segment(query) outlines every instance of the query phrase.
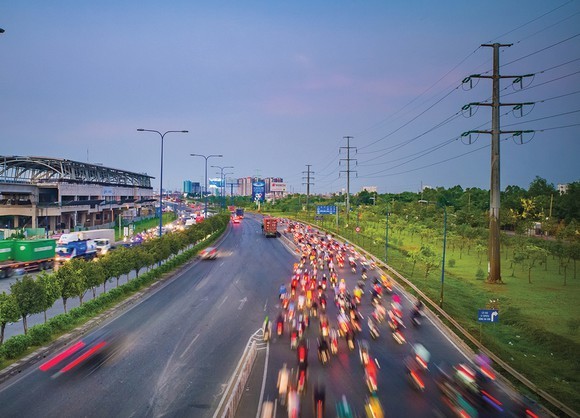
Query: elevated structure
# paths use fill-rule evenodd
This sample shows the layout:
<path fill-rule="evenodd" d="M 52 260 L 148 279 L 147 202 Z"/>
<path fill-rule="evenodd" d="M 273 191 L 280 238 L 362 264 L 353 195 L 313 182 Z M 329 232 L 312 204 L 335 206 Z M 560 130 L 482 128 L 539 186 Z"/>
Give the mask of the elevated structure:
<path fill-rule="evenodd" d="M 107 225 L 112 226 L 117 218 L 126 212 L 132 217 L 148 215 L 153 211 L 155 199 L 151 183 L 152 176 L 82 162 L 48 157 L 0 156 L 0 227 L 17 228 L 23 227 L 44 228 L 48 231 L 67 230 Z"/>

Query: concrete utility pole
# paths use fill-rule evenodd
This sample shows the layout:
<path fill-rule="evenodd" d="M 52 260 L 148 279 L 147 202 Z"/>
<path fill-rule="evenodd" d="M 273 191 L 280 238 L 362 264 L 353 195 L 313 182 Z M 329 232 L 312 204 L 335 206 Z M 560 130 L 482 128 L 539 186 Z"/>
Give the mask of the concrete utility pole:
<path fill-rule="evenodd" d="M 347 158 L 339 160 L 339 166 L 342 161 L 346 161 L 347 169 L 339 172 L 339 176 L 341 172 L 346 172 L 347 176 L 346 205 L 346 213 L 347 225 L 349 221 L 350 203 L 350 172 L 357 172 L 350 169 L 350 161 L 355 161 L 357 160 L 350 157 L 350 150 L 354 148 L 355 154 L 357 150 L 356 147 L 350 147 L 350 139 L 353 139 L 353 137 L 349 136 L 342 137 L 347 140 L 347 147 L 340 147 L 340 151 L 346 148 Z"/>
<path fill-rule="evenodd" d="M 315 172 L 311 171 L 311 165 L 307 163 L 306 168 L 307 166 L 307 171 L 303 171 L 303 174 L 306 174 L 306 176 L 302 178 L 306 180 L 306 182 L 301 184 L 306 185 L 307 189 L 306 205 L 307 215 L 309 212 L 309 202 L 310 190 L 310 186 L 314 184 L 311 181 L 315 179 L 311 176 Z"/>
<path fill-rule="evenodd" d="M 489 239 L 488 250 L 489 266 L 488 283 L 501 283 L 500 244 L 500 134 L 510 133 L 520 135 L 524 132 L 532 132 L 530 131 L 500 131 L 500 106 L 519 106 L 531 103 L 500 103 L 500 79 L 505 78 L 515 78 L 519 79 L 532 75 L 514 76 L 500 76 L 499 71 L 499 48 L 511 46 L 513 44 L 503 44 L 495 43 L 493 44 L 482 44 L 483 47 L 493 47 L 493 72 L 492 76 L 483 76 L 478 74 L 467 77 L 464 82 L 469 82 L 471 78 L 492 78 L 492 103 L 474 103 L 464 106 L 464 111 L 473 105 L 484 106 L 491 106 L 492 110 L 492 127 L 491 131 L 470 131 L 463 134 L 464 137 L 472 133 L 486 133 L 491 134 L 491 183 L 490 188 Z"/>

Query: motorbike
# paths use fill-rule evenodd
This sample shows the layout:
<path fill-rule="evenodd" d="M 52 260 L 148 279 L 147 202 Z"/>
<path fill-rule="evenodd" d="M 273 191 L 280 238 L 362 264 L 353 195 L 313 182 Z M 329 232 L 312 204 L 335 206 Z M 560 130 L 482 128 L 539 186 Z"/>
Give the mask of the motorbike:
<path fill-rule="evenodd" d="M 338 336 L 336 330 L 331 330 L 330 333 L 330 345 L 331 353 L 335 355 L 338 353 Z"/>
<path fill-rule="evenodd" d="M 416 309 L 414 309 L 411 315 L 411 323 L 416 327 L 422 326 L 421 325 L 421 319 L 422 315 L 420 311 Z"/>
<path fill-rule="evenodd" d="M 318 357 L 320 362 L 324 365 L 330 360 L 330 355 L 328 345 L 328 343 L 324 339 L 319 342 L 318 351 Z"/>
<path fill-rule="evenodd" d="M 375 323 L 372 319 L 372 317 L 369 317 L 368 323 L 369 329 L 370 334 L 373 339 L 377 339 L 380 335 L 378 326 Z"/>
<path fill-rule="evenodd" d="M 283 321 L 280 321 L 280 319 L 277 323 L 277 336 L 281 336 L 283 333 Z"/>
<path fill-rule="evenodd" d="M 359 343 L 359 357 L 362 365 L 365 366 L 369 363 L 370 359 L 369 349 L 369 345 L 367 341 L 362 339 Z"/>

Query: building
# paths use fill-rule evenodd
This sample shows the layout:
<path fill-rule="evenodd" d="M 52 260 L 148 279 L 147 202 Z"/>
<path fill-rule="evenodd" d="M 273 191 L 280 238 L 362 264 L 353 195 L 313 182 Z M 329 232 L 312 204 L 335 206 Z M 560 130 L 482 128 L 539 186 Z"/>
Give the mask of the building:
<path fill-rule="evenodd" d="M 237 179 L 238 193 L 241 196 L 251 196 L 252 194 L 252 184 L 254 180 L 258 180 L 256 178 L 248 177 L 245 177 Z"/>
<path fill-rule="evenodd" d="M 155 204 L 158 199 L 154 194 L 151 184 L 152 176 L 92 164 L 62 159 L 42 157 L 0 156 L 0 213 L 1 227 L 12 228 L 43 228 L 48 231 L 81 229 L 99 226 L 112 227 L 119 216 L 146 216 L 155 213 Z"/>
<path fill-rule="evenodd" d="M 183 185 L 183 193 L 189 195 L 201 195 L 201 186 L 199 182 L 193 182 L 189 180 L 184 180 Z"/>
<path fill-rule="evenodd" d="M 567 193 L 568 189 L 568 184 L 558 184 L 557 187 L 557 189 L 560 195 Z"/>
<path fill-rule="evenodd" d="M 366 191 L 370 193 L 377 193 L 377 186 L 363 186 L 361 190 L 362 191 Z"/>

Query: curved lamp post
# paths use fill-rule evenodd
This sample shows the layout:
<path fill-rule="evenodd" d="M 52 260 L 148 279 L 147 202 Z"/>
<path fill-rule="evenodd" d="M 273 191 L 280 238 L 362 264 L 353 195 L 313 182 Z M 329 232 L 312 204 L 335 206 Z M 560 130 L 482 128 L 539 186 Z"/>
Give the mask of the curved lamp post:
<path fill-rule="evenodd" d="M 137 131 L 142 132 L 153 132 L 159 134 L 161 138 L 161 158 L 160 181 L 160 194 L 159 198 L 160 206 L 159 232 L 159 236 L 162 237 L 162 216 L 163 212 L 162 199 L 162 193 L 163 171 L 163 144 L 164 136 L 169 133 L 188 133 L 188 130 L 183 130 L 179 131 L 173 130 L 162 133 L 156 130 L 138 128 Z"/>
<path fill-rule="evenodd" d="M 204 213 L 204 218 L 207 219 L 207 190 L 208 186 L 207 181 L 208 183 L 207 172 L 207 162 L 209 158 L 214 157 L 223 157 L 223 155 L 219 154 L 204 155 L 200 154 L 189 154 L 192 156 L 196 156 L 203 157 L 205 160 L 205 192 L 204 190 L 205 195 L 204 206 L 205 204 Z"/>
<path fill-rule="evenodd" d="M 222 191 L 221 189 L 222 198 L 225 194 L 224 177 L 224 171 L 225 169 L 234 168 L 233 166 L 221 166 L 213 165 L 210 167 L 214 168 L 218 168 L 220 171 L 220 180 Z M 225 205 L 225 197 L 223 200 L 223 201 Z"/>

